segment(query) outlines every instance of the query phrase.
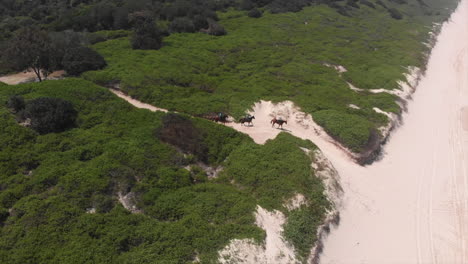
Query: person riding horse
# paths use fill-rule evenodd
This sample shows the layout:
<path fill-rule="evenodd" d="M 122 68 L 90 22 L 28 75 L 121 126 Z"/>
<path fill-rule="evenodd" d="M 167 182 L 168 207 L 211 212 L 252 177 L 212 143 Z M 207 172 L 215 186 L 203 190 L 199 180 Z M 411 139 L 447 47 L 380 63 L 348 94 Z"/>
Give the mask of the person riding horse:
<path fill-rule="evenodd" d="M 218 112 L 217 115 L 209 119 L 213 120 L 211 121 L 226 123 L 227 121 L 228 115 L 222 112 Z"/>
<path fill-rule="evenodd" d="M 250 125 L 248 126 L 253 126 L 252 119 L 255 119 L 255 117 L 249 114 L 248 113 L 245 117 L 240 119 L 239 121 L 241 124 L 241 126 L 245 124 L 243 123 L 247 123 Z"/>

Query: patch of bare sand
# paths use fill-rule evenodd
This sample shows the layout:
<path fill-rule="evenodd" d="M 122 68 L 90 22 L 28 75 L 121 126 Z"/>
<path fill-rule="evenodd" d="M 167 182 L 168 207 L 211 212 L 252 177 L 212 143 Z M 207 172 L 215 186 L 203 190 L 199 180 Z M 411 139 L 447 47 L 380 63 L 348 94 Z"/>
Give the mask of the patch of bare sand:
<path fill-rule="evenodd" d="M 313 121 L 312 116 L 303 112 L 290 101 L 286 101 L 278 103 L 274 103 L 270 101 L 260 101 L 253 106 L 248 113 L 256 117 L 253 121 L 253 126 L 243 126 L 237 123 L 227 123 L 226 125 L 250 136 L 257 144 L 263 144 L 269 139 L 273 139 L 281 132 L 285 132 L 290 133 L 297 137 L 304 139 L 308 139 L 315 143 L 320 149 L 330 151 L 339 156 L 349 160 L 357 158 L 357 156 L 346 148 L 334 140 L 318 125 Z M 283 129 L 269 122 L 274 118 L 280 118 L 289 122 L 283 125 Z"/>
<path fill-rule="evenodd" d="M 136 197 L 135 193 L 131 192 L 124 194 L 122 192 L 118 192 L 118 200 L 122 205 L 123 207 L 132 213 L 142 213 L 142 211 L 136 207 Z"/>
<path fill-rule="evenodd" d="M 33 82 L 37 81 L 37 77 L 35 73 L 32 71 L 27 71 L 14 74 L 13 74 L 0 77 L 0 82 L 2 82 L 10 85 L 14 85 L 22 83 Z M 61 78 L 61 77 L 65 75 L 65 71 L 56 71 L 52 73 L 47 77 L 48 80 Z"/>
<path fill-rule="evenodd" d="M 256 221 L 256 225 L 265 230 L 266 233 L 265 244 L 258 244 L 251 239 L 245 239 L 241 240 L 237 239 L 231 241 L 230 244 L 220 251 L 219 261 L 222 263 L 257 263 L 261 264 L 282 263 L 301 263 L 296 259 L 293 247 L 283 239 L 282 235 L 283 229 L 286 219 L 282 212 L 275 210 L 271 212 L 257 205 L 257 210 L 255 214 Z"/>
<path fill-rule="evenodd" d="M 468 132 L 468 107 L 463 107 L 461 110 L 461 121 L 463 129 Z"/>
<path fill-rule="evenodd" d="M 110 91 L 119 97 L 123 99 L 134 106 L 138 108 L 145 109 L 147 109 L 154 112 L 157 111 L 168 112 L 168 110 L 161 108 L 156 107 L 152 105 L 144 103 L 133 98 L 127 95 L 121 91 L 113 89 L 110 89 Z"/>

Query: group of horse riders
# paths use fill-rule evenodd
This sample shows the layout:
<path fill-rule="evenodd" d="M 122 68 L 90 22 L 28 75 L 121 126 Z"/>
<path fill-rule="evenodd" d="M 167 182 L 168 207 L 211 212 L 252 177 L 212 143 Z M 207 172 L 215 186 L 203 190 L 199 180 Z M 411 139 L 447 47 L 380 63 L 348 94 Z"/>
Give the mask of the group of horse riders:
<path fill-rule="evenodd" d="M 254 120 L 255 118 L 253 115 L 247 114 L 243 118 L 239 119 L 239 123 L 240 121 L 241 125 L 244 125 L 244 123 L 248 123 L 249 125 L 253 125 L 252 122 L 253 118 Z M 278 124 L 278 127 L 281 128 L 283 124 L 287 124 L 287 121 L 282 119 L 281 117 L 277 118 L 276 117 L 271 120 L 271 123 L 273 128 L 274 124 Z M 218 112 L 217 117 L 214 121 L 218 122 L 218 121 L 222 122 L 226 122 L 227 120 L 228 115 L 222 112 Z"/>

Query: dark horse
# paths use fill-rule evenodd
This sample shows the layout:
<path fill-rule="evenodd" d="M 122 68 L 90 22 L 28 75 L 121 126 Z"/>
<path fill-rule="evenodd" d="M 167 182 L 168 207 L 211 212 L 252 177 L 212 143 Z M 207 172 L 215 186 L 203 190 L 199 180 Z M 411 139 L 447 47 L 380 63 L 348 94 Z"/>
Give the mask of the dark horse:
<path fill-rule="evenodd" d="M 285 120 L 273 118 L 270 123 L 271 123 L 273 128 L 274 124 L 278 124 L 278 128 L 282 128 L 283 123 L 284 124 L 287 124 L 287 121 Z"/>
<path fill-rule="evenodd" d="M 252 120 L 256 118 L 253 116 L 247 116 L 245 117 L 240 119 L 239 121 L 241 124 L 241 126 L 245 124 L 243 123 L 247 123 L 250 125 L 248 126 L 253 126 Z"/>

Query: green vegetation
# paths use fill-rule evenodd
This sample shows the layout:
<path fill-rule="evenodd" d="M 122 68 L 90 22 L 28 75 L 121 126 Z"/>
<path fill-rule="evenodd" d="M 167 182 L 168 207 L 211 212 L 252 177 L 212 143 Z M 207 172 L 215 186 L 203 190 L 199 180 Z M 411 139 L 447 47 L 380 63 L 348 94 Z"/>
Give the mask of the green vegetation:
<path fill-rule="evenodd" d="M 323 110 L 315 113 L 314 117 L 317 123 L 325 128 L 331 136 L 342 142 L 347 142 L 350 149 L 356 152 L 360 152 L 362 147 L 367 145 L 371 134 L 373 132 L 371 123 L 358 116 L 349 114 L 344 114 L 334 110 Z"/>
<path fill-rule="evenodd" d="M 325 212 L 324 208 L 314 204 L 307 206 L 302 206 L 301 208 L 291 211 L 288 217 L 287 223 L 284 227 L 284 233 L 285 238 L 293 244 L 298 254 L 304 259 L 309 255 L 312 247 L 317 239 L 317 228 L 323 221 L 323 216 Z"/>
<path fill-rule="evenodd" d="M 304 194 L 316 214 L 307 214 L 314 219 L 320 219 L 328 203 L 322 194 L 323 187 L 310 168 L 310 159 L 299 147 L 315 148 L 312 144 L 284 134 L 262 146 L 256 145 L 246 136 L 228 128 L 203 119 L 152 112 L 135 108 L 116 97 L 105 89 L 83 80 L 72 79 L 0 87 L 0 116 L 3 125 L 0 129 L 0 223 L 0 262 L 5 263 L 122 263 L 165 262 L 172 263 L 191 262 L 197 255 L 203 263 L 215 260 L 219 251 L 233 238 L 253 238 L 257 241 L 263 241 L 264 232 L 254 225 L 254 212 L 257 204 L 287 213 L 282 203 L 298 192 Z M 70 102 L 78 112 L 76 127 L 60 133 L 39 134 L 30 128 L 19 126 L 6 102 L 23 107 L 19 95 L 28 103 L 41 98 L 59 98 Z M 204 147 L 205 152 L 198 153 L 190 148 L 184 149 L 164 143 L 158 139 L 165 122 L 179 118 L 182 125 L 188 125 L 198 135 L 189 139 Z M 198 165 L 197 160 L 204 160 L 207 164 L 224 166 L 225 170 L 218 179 L 208 179 L 205 173 Z M 134 194 L 136 207 L 144 213 L 132 214 L 118 203 L 119 194 Z M 194 168 L 190 171 L 184 169 L 188 165 Z M 165 135 L 172 135 L 170 128 Z M 259 181 L 251 186 L 251 181 Z"/>
<path fill-rule="evenodd" d="M 122 38 L 96 44 L 94 48 L 104 56 L 109 65 L 104 71 L 84 73 L 84 78 L 100 84 L 119 81 L 123 90 L 132 96 L 154 105 L 195 115 L 201 115 L 212 112 L 222 111 L 238 117 L 255 102 L 261 99 L 277 101 L 292 100 L 305 111 L 314 115 L 323 110 L 334 110 L 335 116 L 350 117 L 356 122 L 348 126 L 327 126 L 330 122 L 321 122 L 332 135 L 351 135 L 337 137 L 346 145 L 358 152 L 364 149 L 369 139 L 369 122 L 373 131 L 387 123 L 387 117 L 374 111 L 374 106 L 389 112 L 399 113 L 401 109 L 395 102 L 396 96 L 385 94 L 357 93 L 349 89 L 347 81 L 363 89 L 381 88 L 394 89 L 406 70 L 403 66 L 422 66 L 425 59 L 422 51 L 427 50 L 422 43 L 427 39 L 428 28 L 416 18 L 392 19 L 378 7 L 374 9 L 366 6 L 354 11 L 353 17 L 343 17 L 327 6 L 319 5 L 296 13 L 276 14 L 265 13 L 261 18 L 249 18 L 245 12 L 233 10 L 219 14 L 220 20 L 230 34 L 217 38 L 202 34 L 175 33 L 164 39 L 163 47 L 157 51 L 131 51 L 128 39 Z M 341 75 L 335 70 L 323 64 L 344 65 L 348 71 Z M 359 106 L 359 110 L 348 108 L 349 103 Z"/>
<path fill-rule="evenodd" d="M 323 194 L 323 186 L 310 167 L 311 159 L 301 148 L 316 149 L 313 144 L 284 133 L 262 146 L 254 144 L 250 138 L 231 129 L 194 116 L 221 111 L 239 118 L 253 103 L 262 99 L 276 101 L 291 100 L 309 114 L 334 137 L 356 152 L 361 152 L 379 136 L 377 128 L 387 123 L 387 117 L 374 111 L 375 106 L 386 112 L 401 113 L 395 96 L 384 93 L 356 92 L 349 89 L 347 82 L 363 89 L 394 89 L 408 66 L 424 66 L 426 48 L 424 44 L 432 23 L 444 20 L 457 1 L 419 0 L 351 0 L 347 1 L 299 0 L 224 0 L 192 1 L 116 0 L 36 1 L 6 0 L 0 2 L 0 73 L 32 67 L 46 74 L 53 70 L 65 68 L 69 74 L 83 77 L 14 86 L 0 85 L 0 242 L 0 263 L 189 263 L 198 258 L 203 264 L 216 262 L 218 251 L 235 238 L 251 238 L 258 242 L 263 242 L 265 233 L 255 225 L 254 212 L 257 205 L 284 213 L 288 218 L 284 228 L 284 237 L 294 245 L 300 259 L 305 260 L 317 238 L 316 231 L 330 205 Z M 127 93 L 145 102 L 179 112 L 166 114 L 133 108 L 99 85 L 117 84 Z M 284 204 L 297 194 L 303 194 L 307 202 L 299 208 L 289 211 Z M 205 167 L 224 167 L 218 178 L 209 178 Z M 348 72 L 338 73 L 332 66 L 344 65 Z M 31 128 L 18 123 L 31 118 Z M 350 104 L 358 105 L 359 109 L 349 108 Z"/>

